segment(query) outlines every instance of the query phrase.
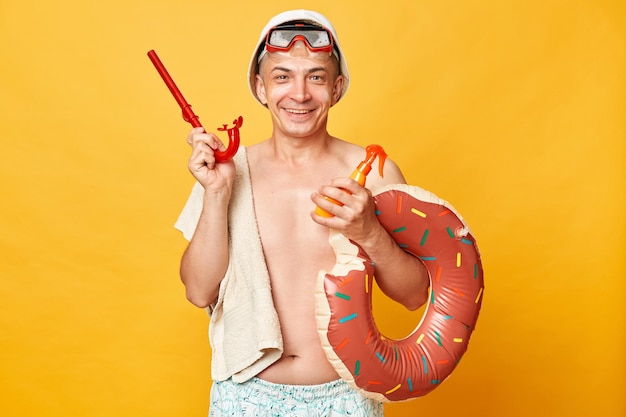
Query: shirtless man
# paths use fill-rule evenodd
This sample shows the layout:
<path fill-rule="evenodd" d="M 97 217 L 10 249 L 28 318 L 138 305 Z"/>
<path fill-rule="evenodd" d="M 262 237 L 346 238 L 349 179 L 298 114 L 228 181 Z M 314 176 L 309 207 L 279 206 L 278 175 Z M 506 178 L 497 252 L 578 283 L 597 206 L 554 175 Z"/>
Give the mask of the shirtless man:
<path fill-rule="evenodd" d="M 316 329 L 314 292 L 317 276 L 320 269 L 329 270 L 335 262 L 335 256 L 328 241 L 329 228 L 336 229 L 361 246 L 375 263 L 377 284 L 386 295 L 412 310 L 426 302 L 428 285 L 427 273 L 422 263 L 400 249 L 377 221 L 371 192 L 348 177 L 365 155 L 364 148 L 331 136 L 326 129 L 329 109 L 338 102 L 345 92 L 349 81 L 346 64 L 334 30 L 326 18 L 314 12 L 298 10 L 285 12 L 273 18 L 263 31 L 251 65 L 251 89 L 256 99 L 268 108 L 274 129 L 270 138 L 246 149 L 257 224 L 270 280 L 273 303 L 277 313 L 283 340 L 282 356 L 245 383 L 237 384 L 230 380 L 213 382 L 210 416 L 230 415 L 312 415 L 339 416 L 349 412 L 356 416 L 382 416 L 382 405 L 365 398 L 342 381 L 325 356 Z M 234 162 L 215 163 L 214 151 L 225 147 L 214 134 L 193 128 L 187 139 L 193 148 L 188 167 L 203 189 L 202 209 L 196 229 L 181 262 L 181 277 L 186 289 L 187 298 L 195 305 L 202 308 L 214 305 L 229 263 L 228 211 L 235 173 Z M 368 178 L 368 186 L 406 182 L 397 165 L 387 159 L 383 178 L 373 169 Z M 323 217 L 313 212 L 316 205 L 335 216 Z M 329 202 L 324 196 L 338 200 L 342 206 Z M 315 401 L 310 399 L 311 391 L 316 394 Z"/>

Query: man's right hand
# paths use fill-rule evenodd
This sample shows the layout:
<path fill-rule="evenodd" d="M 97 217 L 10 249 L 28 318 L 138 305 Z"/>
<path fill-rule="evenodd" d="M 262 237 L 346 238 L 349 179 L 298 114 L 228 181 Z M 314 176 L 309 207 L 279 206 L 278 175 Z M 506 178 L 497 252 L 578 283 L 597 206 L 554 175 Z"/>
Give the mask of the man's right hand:
<path fill-rule="evenodd" d="M 192 152 L 188 164 L 188 168 L 197 181 L 202 185 L 206 192 L 218 192 L 227 191 L 229 196 L 232 186 L 235 172 L 234 161 L 216 163 L 214 151 L 218 150 L 223 152 L 226 148 L 224 145 L 214 133 L 205 133 L 204 129 L 200 127 L 191 130 L 187 138 L 187 142 L 192 148 Z"/>

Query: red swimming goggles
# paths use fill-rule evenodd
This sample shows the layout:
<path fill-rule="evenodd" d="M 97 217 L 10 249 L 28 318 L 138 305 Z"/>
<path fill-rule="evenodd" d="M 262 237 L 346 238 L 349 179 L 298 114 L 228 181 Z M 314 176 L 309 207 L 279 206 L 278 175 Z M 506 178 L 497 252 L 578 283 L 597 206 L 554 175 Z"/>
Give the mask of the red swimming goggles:
<path fill-rule="evenodd" d="M 329 53 L 333 51 L 333 38 L 331 33 L 326 29 L 320 26 L 307 23 L 289 23 L 277 26 L 271 29 L 266 36 L 265 49 L 269 52 L 282 52 L 290 50 L 296 41 L 302 40 L 310 51 L 315 52 L 327 52 Z"/>

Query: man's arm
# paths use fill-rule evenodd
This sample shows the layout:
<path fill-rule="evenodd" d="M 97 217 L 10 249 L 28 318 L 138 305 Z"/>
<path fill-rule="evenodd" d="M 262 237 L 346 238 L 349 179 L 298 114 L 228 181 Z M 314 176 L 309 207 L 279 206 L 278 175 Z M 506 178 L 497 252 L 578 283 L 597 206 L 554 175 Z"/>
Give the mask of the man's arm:
<path fill-rule="evenodd" d="M 219 290 L 219 285 L 227 269 L 229 260 L 228 237 L 228 207 L 231 195 L 235 171 L 233 161 L 216 163 L 214 156 L 214 149 L 224 149 L 224 146 L 215 135 L 206 133 L 200 128 L 191 131 L 187 139 L 193 150 L 188 165 L 190 171 L 204 189 L 202 211 L 194 234 L 182 258 L 180 268 L 180 277 L 186 288 L 186 296 L 191 303 L 203 309 L 213 303 L 217 298 Z"/>
<path fill-rule="evenodd" d="M 374 263 L 376 272 L 375 279 L 381 290 L 389 297 L 402 304 L 409 310 L 416 310 L 426 302 L 428 297 L 429 278 L 426 268 L 420 260 L 402 250 L 382 227 L 378 230 L 372 233 L 368 238 L 358 242 Z"/>
<path fill-rule="evenodd" d="M 227 269 L 229 260 L 228 245 L 228 229 L 227 222 L 228 200 L 217 196 L 209 195 L 205 192 L 203 202 L 203 209 L 195 232 L 181 260 L 180 271 L 180 277 L 185 286 L 187 299 L 197 307 L 204 308 L 210 305 L 217 299 L 220 283 Z"/>
<path fill-rule="evenodd" d="M 313 213 L 312 217 L 318 223 L 337 230 L 361 246 L 375 264 L 377 284 L 386 295 L 405 306 L 408 310 L 415 310 L 424 304 L 428 297 L 429 279 L 427 269 L 420 260 L 402 250 L 380 224 L 375 213 L 375 206 L 371 192 L 349 178 L 337 178 L 328 186 L 324 186 L 311 197 L 315 203 L 335 216 L 331 218 L 321 217 Z M 398 167 L 389 160 L 386 165 L 384 180 L 380 177 L 373 177 L 371 183 L 381 184 L 407 183 Z M 343 206 L 334 205 L 323 198 L 322 194 L 341 202 Z"/>

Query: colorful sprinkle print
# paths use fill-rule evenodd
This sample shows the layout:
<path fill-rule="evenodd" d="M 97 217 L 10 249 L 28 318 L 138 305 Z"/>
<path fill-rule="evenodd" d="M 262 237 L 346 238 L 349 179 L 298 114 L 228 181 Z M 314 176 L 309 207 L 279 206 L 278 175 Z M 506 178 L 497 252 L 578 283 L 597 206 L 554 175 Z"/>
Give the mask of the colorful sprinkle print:
<path fill-rule="evenodd" d="M 354 319 L 357 317 L 357 313 L 353 313 L 353 314 L 347 316 L 340 319 L 339 318 L 339 323 L 344 323 Z"/>
<path fill-rule="evenodd" d="M 430 275 L 429 301 L 423 318 L 411 334 L 398 340 L 387 338 L 377 328 L 372 313 L 372 295 L 370 290 L 375 274 L 375 266 L 364 251 L 350 241 L 357 253 L 351 258 L 342 250 L 341 265 L 351 265 L 349 272 L 342 276 L 326 275 L 322 277 L 324 292 L 319 294 L 327 304 L 330 312 L 329 323 L 321 328 L 320 334 L 340 363 L 330 361 L 343 378 L 372 398 L 382 401 L 401 401 L 426 394 L 434 389 L 453 372 L 466 350 L 480 311 L 484 290 L 482 265 L 475 240 L 462 220 L 453 209 L 433 197 L 433 202 L 421 200 L 416 196 L 424 196 L 424 191 L 416 187 L 400 185 L 375 195 L 376 213 L 380 222 L 399 247 L 414 255 L 424 263 Z"/>

